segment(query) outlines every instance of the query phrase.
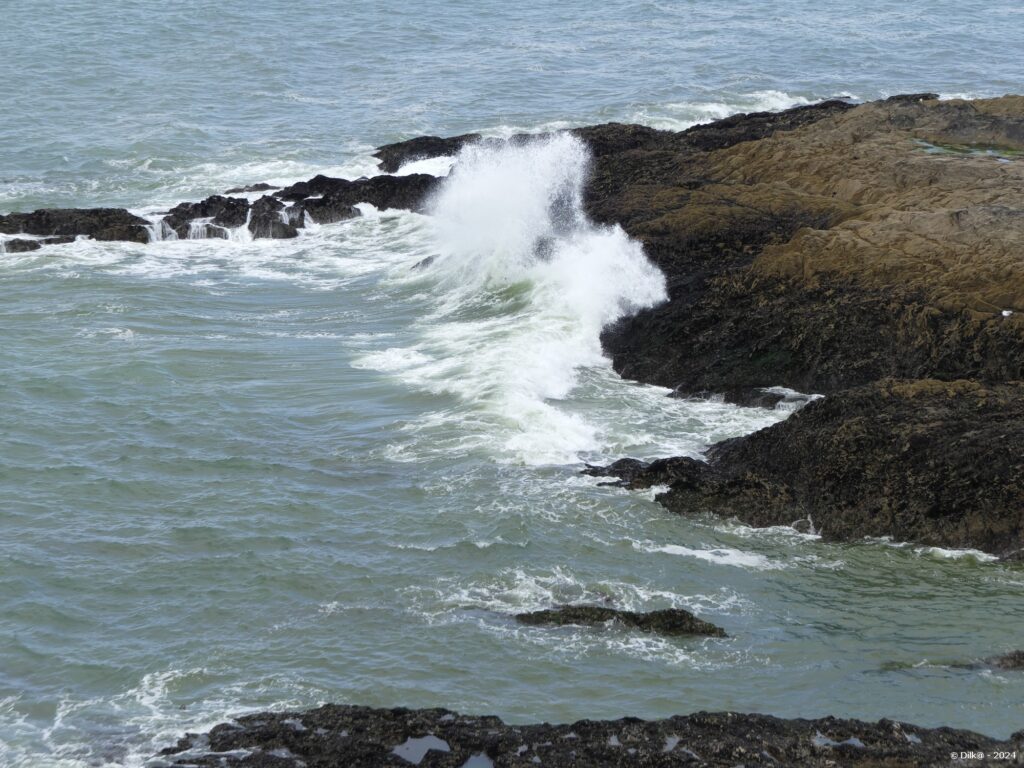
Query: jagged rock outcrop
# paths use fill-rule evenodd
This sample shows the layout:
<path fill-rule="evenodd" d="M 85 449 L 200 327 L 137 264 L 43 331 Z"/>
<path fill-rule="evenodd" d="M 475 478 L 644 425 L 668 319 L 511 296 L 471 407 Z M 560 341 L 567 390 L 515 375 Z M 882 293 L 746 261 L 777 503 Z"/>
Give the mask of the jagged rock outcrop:
<path fill-rule="evenodd" d="M 464 145 L 482 140 L 480 134 L 465 134 L 458 136 L 447 138 L 433 136 L 423 136 L 404 141 L 381 146 L 375 152 L 373 156 L 379 159 L 379 166 L 387 173 L 395 173 L 406 163 L 420 159 L 447 156 L 457 154 Z"/>
<path fill-rule="evenodd" d="M 673 140 L 657 139 L 646 148 L 595 160 L 595 179 L 588 188 L 588 209 L 599 220 L 620 222 L 668 275 L 671 302 L 624 320 L 606 331 L 602 340 L 623 376 L 666 385 L 687 393 L 782 385 L 805 391 L 828 392 L 889 376 L 1006 380 L 1024 376 L 1020 352 L 1024 319 L 1010 312 L 1024 304 L 1024 265 L 1018 257 L 1024 236 L 1024 164 L 987 156 L 926 151 L 949 141 L 1023 147 L 1024 100 L 1019 97 L 973 102 L 919 100 L 915 97 L 857 106 L 805 108 L 757 119 L 758 133 L 779 120 L 772 134 L 725 146 L 717 124 L 690 129 Z M 751 118 L 731 118 L 741 125 Z"/>
<path fill-rule="evenodd" d="M 26 213 L 12 213 L 0 216 L 0 232 L 7 234 L 26 234 L 52 237 L 73 238 L 77 235 L 86 235 L 96 240 L 107 241 L 121 240 L 144 243 L 148 242 L 147 221 L 123 209 L 107 208 L 87 209 L 42 209 Z"/>
<path fill-rule="evenodd" d="M 339 179 L 318 175 L 308 181 L 300 182 L 274 193 L 277 198 L 293 201 L 302 201 L 309 197 L 320 196 L 334 207 L 350 207 L 359 203 L 369 203 L 380 209 L 396 208 L 417 211 L 423 210 L 429 195 L 439 185 L 440 179 L 426 174 L 411 174 L 406 176 L 380 176 L 355 180 Z"/>
<path fill-rule="evenodd" d="M 263 238 L 284 239 L 298 237 L 298 229 L 292 222 L 290 218 L 286 221 L 282 214 L 285 210 L 285 205 L 278 199 L 268 196 L 263 196 L 252 204 L 248 227 L 254 238 Z"/>
<path fill-rule="evenodd" d="M 393 208 L 423 211 L 441 179 L 425 174 L 412 174 L 405 176 L 380 176 L 352 181 L 319 175 L 251 202 L 241 197 L 214 195 L 197 202 L 183 202 L 168 211 L 160 223 L 164 232 L 172 231 L 178 239 L 230 238 L 232 230 L 246 225 L 254 238 L 295 238 L 311 219 L 314 224 L 330 224 L 358 216 L 357 203 L 369 203 L 381 209 Z M 34 250 L 46 244 L 68 242 L 81 234 L 97 240 L 118 240 L 145 243 L 150 241 L 150 222 L 123 209 L 43 209 L 32 212 L 0 215 L 0 233 L 46 236 L 46 241 L 23 239 L 9 240 L 8 252 Z M 278 189 L 266 183 L 229 191 L 246 192 Z"/>
<path fill-rule="evenodd" d="M 638 612 L 615 609 L 603 606 L 575 605 L 517 614 L 515 618 L 520 623 L 536 626 L 590 625 L 615 624 L 648 632 L 666 635 L 695 635 L 725 637 L 726 633 L 721 628 L 700 619 L 683 609 L 668 609 L 645 612 Z"/>
<path fill-rule="evenodd" d="M 640 241 L 668 278 L 670 301 L 606 328 L 601 340 L 621 375 L 673 388 L 681 396 L 719 392 L 737 403 L 763 404 L 764 387 L 781 386 L 829 395 L 780 425 L 712 447 L 706 463 L 685 458 L 650 463 L 619 461 L 608 470 L 632 486 L 669 484 L 659 501 L 680 513 L 716 512 L 756 525 L 812 524 L 829 540 L 881 536 L 943 546 L 978 548 L 1014 559 L 1024 547 L 1023 492 L 1019 480 L 1024 433 L 1024 260 L 1024 96 L 974 101 L 936 101 L 934 94 L 916 94 L 853 107 L 832 102 L 773 115 L 741 116 L 669 136 L 633 132 L 627 151 L 596 152 L 593 178 L 587 189 L 587 209 L 598 221 L 617 222 Z"/>
<path fill-rule="evenodd" d="M 218 726 L 204 736 L 190 734 L 162 753 L 164 764 L 224 768 L 325 768 L 339 766 L 358 768 L 419 765 L 423 768 L 514 768 L 596 766 L 709 766 L 731 768 L 738 765 L 804 768 L 848 767 L 950 766 L 951 755 L 977 766 L 1008 765 L 995 753 L 1024 750 L 1024 731 L 1003 742 L 968 731 L 945 728 L 929 729 L 884 719 L 874 723 L 833 718 L 787 720 L 763 715 L 706 712 L 648 721 L 632 718 L 609 721 L 585 720 L 563 725 L 509 725 L 494 716 L 470 717 L 443 709 L 379 709 L 355 706 L 328 705 L 307 711 L 252 714 Z"/>
<path fill-rule="evenodd" d="M 625 487 L 670 486 L 657 499 L 669 509 L 682 514 L 718 513 L 757 526 L 789 525 L 798 520 L 804 531 L 812 527 L 827 540 L 850 540 L 873 535 L 943 547 L 972 547 L 999 555 L 1024 548 L 1024 382 L 985 385 L 975 381 L 885 380 L 814 401 L 786 420 L 751 435 L 719 443 L 709 450 L 706 462 L 685 458 L 664 459 L 646 464 L 628 459 L 587 473 L 617 476 Z"/>
<path fill-rule="evenodd" d="M 227 229 L 233 229 L 246 224 L 250 206 L 246 199 L 214 195 L 199 202 L 191 203 L 181 203 L 170 210 L 163 220 L 171 229 L 175 231 L 180 239 L 186 239 L 190 237 L 205 238 L 215 237 L 228 238 Z M 192 232 L 192 223 L 198 219 L 208 219 L 209 221 L 201 225 L 202 231 Z"/>

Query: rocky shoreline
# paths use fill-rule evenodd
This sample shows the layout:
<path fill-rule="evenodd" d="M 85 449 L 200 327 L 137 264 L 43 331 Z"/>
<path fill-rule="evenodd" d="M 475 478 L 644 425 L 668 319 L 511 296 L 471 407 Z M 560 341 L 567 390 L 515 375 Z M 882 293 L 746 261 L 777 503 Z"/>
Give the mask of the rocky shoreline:
<path fill-rule="evenodd" d="M 1013 562 L 1024 559 L 1024 165 L 1024 97 L 941 102 L 932 94 L 914 94 L 861 105 L 832 101 L 782 112 L 741 115 L 676 133 L 615 123 L 573 130 L 594 153 L 584 206 L 594 222 L 623 227 L 667 277 L 669 301 L 607 327 L 601 341 L 621 376 L 670 388 L 677 397 L 721 397 L 738 404 L 771 406 L 785 389 L 824 395 L 773 427 L 712 446 L 704 460 L 675 456 L 646 464 L 629 458 L 585 471 L 629 488 L 667 487 L 656 499 L 674 513 L 733 517 L 755 526 L 791 525 L 835 542 L 882 537 L 940 547 L 975 548 Z M 761 715 L 699 714 L 662 720 L 519 726 L 437 710 L 390 710 L 329 706 L 309 712 L 253 715 L 184 741 L 164 755 L 167 764 L 260 766 L 373 765 L 475 766 L 496 765 L 948 765 L 953 752 L 1022 751 L 1024 731 L 1005 742 L 951 729 L 924 729 L 888 722 L 782 720 Z M 312 224 L 334 223 L 359 215 L 356 203 L 422 211 L 440 179 L 415 173 L 349 181 L 321 176 L 279 190 L 262 183 L 173 208 L 151 220 L 120 209 L 48 210 L 0 216 L 3 250 L 21 252 L 84 237 L 134 242 L 222 237 L 291 238 Z M 480 136 L 422 137 L 378 149 L 382 170 L 393 173 L 410 160 L 449 155 Z M 520 617 L 525 623 L 621 623 L 640 630 L 672 628 L 643 615 L 615 616 L 579 606 Z M 681 631 L 716 635 L 722 631 L 691 616 Z M 399 746 L 444 743 L 411 761 Z M 997 666 L 1019 670 L 1019 654 L 1009 654 Z M 992 757 L 971 764 L 1008 764 Z M 256 200 L 230 195 L 265 193 Z"/>
<path fill-rule="evenodd" d="M 782 424 L 713 448 L 706 463 L 681 460 L 645 469 L 628 462 L 606 470 L 630 486 L 669 485 L 658 501 L 677 513 L 730 515 L 753 525 L 787 525 L 802 519 L 832 541 L 878 536 L 945 547 L 974 548 L 1009 559 L 1024 551 L 1024 400 L 1024 179 L 1024 97 L 941 102 L 932 94 L 913 94 L 860 105 L 835 100 L 775 113 L 739 115 L 678 133 L 619 123 L 573 129 L 594 154 L 584 205 L 593 221 L 622 226 L 666 275 L 670 301 L 621 320 L 603 333 L 602 342 L 621 376 L 670 388 L 679 397 L 719 396 L 743 405 L 772 405 L 779 387 L 828 396 Z M 304 227 L 358 217 L 357 203 L 422 211 L 441 179 L 420 173 L 347 180 L 318 176 L 279 190 L 263 183 L 230 191 L 261 198 L 216 195 L 147 220 L 122 209 L 46 210 L 0 216 L 5 250 L 21 252 L 82 237 L 139 242 L 163 239 L 224 238 L 242 230 L 248 238 L 292 238 Z M 454 154 L 468 142 L 493 141 L 471 134 L 451 138 L 423 137 L 380 147 L 376 154 L 384 171 L 394 172 L 411 160 Z"/>
<path fill-rule="evenodd" d="M 417 765 L 423 768 L 515 768 L 589 766 L 780 766 L 824 768 L 828 766 L 888 767 L 945 766 L 961 761 L 971 765 L 1020 765 L 1024 741 L 1024 730 L 1003 741 L 949 728 L 925 729 L 886 719 L 875 723 L 829 718 L 810 720 L 727 713 L 700 713 L 650 721 L 629 718 L 613 721 L 583 721 L 562 725 L 508 725 L 496 717 L 469 717 L 442 709 L 409 710 L 328 705 L 308 711 L 254 714 L 214 728 L 207 735 L 187 734 L 178 744 L 163 751 L 160 765 L 208 768 L 300 768 L 402 766 Z"/>

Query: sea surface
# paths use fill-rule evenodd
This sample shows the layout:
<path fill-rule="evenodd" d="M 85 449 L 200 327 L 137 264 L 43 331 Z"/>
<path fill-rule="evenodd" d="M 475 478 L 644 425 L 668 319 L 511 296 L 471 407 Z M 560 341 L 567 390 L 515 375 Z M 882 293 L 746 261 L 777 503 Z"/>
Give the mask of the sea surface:
<path fill-rule="evenodd" d="M 22 255 L 0 254 L 0 766 L 139 766 L 180 735 L 245 711 L 342 702 L 384 706 L 440 706 L 522 722 L 736 710 L 791 716 L 889 717 L 1004 736 L 1024 725 L 1020 676 L 971 665 L 1021 645 L 1024 574 L 981 555 L 872 541 L 836 546 L 788 529 L 754 530 L 726 520 L 676 518 L 643 493 L 610 488 L 578 474 L 583 462 L 701 453 L 710 443 L 770 425 L 792 412 L 669 399 L 665 390 L 618 379 L 600 350 L 601 326 L 664 297 L 664 278 L 620 230 L 592 226 L 578 207 L 588 161 L 585 147 L 563 135 L 532 146 L 465 150 L 427 215 L 363 208 L 363 217 L 280 241 L 81 242 Z M 374 173 L 373 146 L 417 135 L 479 131 L 492 136 L 617 120 L 676 129 L 742 111 L 778 109 L 840 95 L 857 101 L 928 89 L 950 97 L 1024 92 L 1024 7 L 1017 0 L 605 2 L 321 2 L 4 0 L 0 22 L 0 212 L 51 206 L 124 206 L 146 215 L 244 183 L 293 181 L 320 172 L 353 178 Z M 585 601 L 639 610 L 681 606 L 726 628 L 729 639 L 666 639 L 628 631 L 518 626 L 514 612 Z M 451 157 L 404 168 L 445 175 Z M 535 255 L 541 237 L 553 244 L 545 259 Z M 555 197 L 573 216 L 550 215 Z"/>

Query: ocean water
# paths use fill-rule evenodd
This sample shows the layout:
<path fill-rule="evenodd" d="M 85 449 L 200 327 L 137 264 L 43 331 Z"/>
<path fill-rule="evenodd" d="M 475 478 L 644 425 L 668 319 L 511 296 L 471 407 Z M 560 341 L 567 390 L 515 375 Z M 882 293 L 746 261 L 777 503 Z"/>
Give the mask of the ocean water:
<path fill-rule="evenodd" d="M 1024 574 L 981 555 L 871 541 L 836 546 L 786 529 L 753 530 L 729 521 L 670 516 L 646 494 L 608 488 L 578 474 L 583 462 L 703 452 L 710 443 L 775 423 L 790 412 L 670 399 L 662 389 L 620 380 L 602 355 L 597 335 L 604 324 L 664 297 L 664 279 L 622 231 L 589 224 L 577 203 L 588 160 L 585 147 L 564 135 L 526 148 L 466 149 L 427 215 L 364 208 L 360 219 L 312 229 L 292 241 L 79 242 L 0 260 L 0 766 L 138 766 L 179 736 L 244 711 L 344 702 L 386 706 L 442 706 L 524 722 L 730 709 L 793 716 L 890 717 L 1005 736 L 1024 725 L 1020 675 L 987 671 L 971 663 L 1021 645 Z M 320 172 L 351 177 L 374 173 L 373 146 L 425 133 L 508 133 L 617 120 L 676 129 L 743 110 L 776 109 L 838 95 L 860 100 L 920 89 L 976 96 L 1024 91 L 1024 10 L 1018 2 L 820 2 L 536 3 L 430 3 L 197 2 L 4 0 L 0 25 L 0 212 L 50 206 L 121 205 L 143 213 L 254 181 L 288 182 Z M 672 640 L 629 632 L 517 626 L 512 613 L 579 601 L 634 609 L 685 607 L 727 629 L 729 639 Z M 445 175 L 453 158 L 404 168 Z M 547 259 L 534 255 L 539 237 L 554 243 Z"/>

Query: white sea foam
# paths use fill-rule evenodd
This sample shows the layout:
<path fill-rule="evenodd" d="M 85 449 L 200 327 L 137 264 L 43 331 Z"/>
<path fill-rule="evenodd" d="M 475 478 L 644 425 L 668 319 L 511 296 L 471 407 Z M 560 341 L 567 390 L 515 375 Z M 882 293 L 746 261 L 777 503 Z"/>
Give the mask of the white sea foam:
<path fill-rule="evenodd" d="M 694 548 L 672 544 L 658 544 L 650 542 L 633 542 L 634 548 L 641 551 L 666 554 L 694 558 L 718 565 L 724 565 L 762 570 L 771 570 L 785 567 L 782 563 L 770 559 L 763 555 L 727 547 L 701 548 Z"/>
<path fill-rule="evenodd" d="M 859 97 L 846 91 L 821 95 L 810 95 L 792 94 L 777 90 L 760 90 L 747 93 L 734 94 L 718 101 L 688 101 L 664 103 L 638 109 L 627 118 L 631 121 L 666 130 L 683 130 L 692 126 L 722 119 L 738 113 L 777 111 L 810 104 L 829 98 L 840 98 L 858 102 Z"/>
<path fill-rule="evenodd" d="M 599 431 L 582 416 L 558 406 L 576 387 L 581 368 L 609 366 L 600 349 L 599 333 L 607 323 L 665 298 L 664 278 L 620 228 L 593 226 L 582 212 L 581 193 L 590 156 L 580 140 L 564 134 L 529 143 L 465 147 L 433 206 L 436 260 L 424 269 L 402 272 L 399 279 L 431 282 L 434 307 L 421 324 L 419 342 L 412 347 L 369 354 L 357 360 L 355 366 L 391 372 L 410 385 L 457 396 L 464 406 L 483 416 L 501 442 L 497 449 L 508 459 L 536 464 L 574 462 L 582 452 L 600 447 Z"/>

